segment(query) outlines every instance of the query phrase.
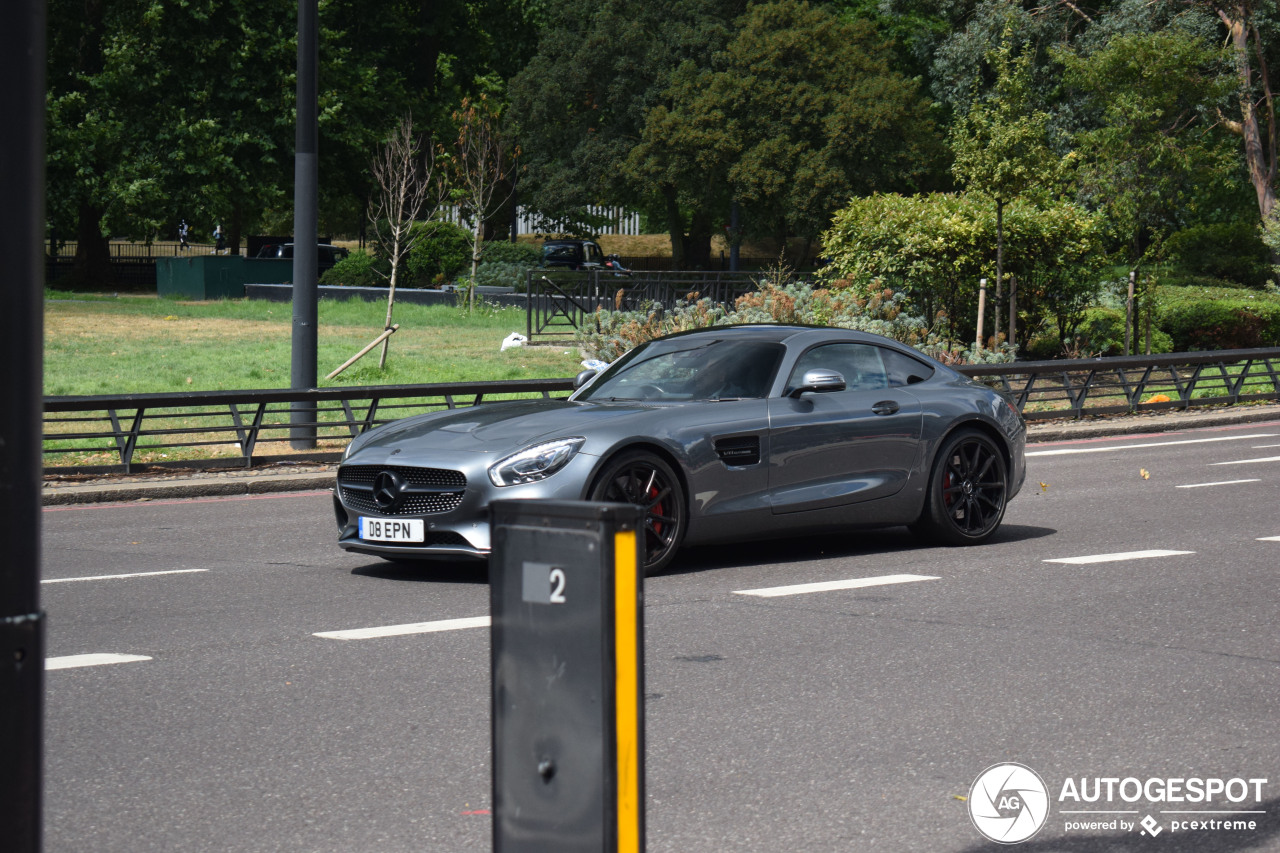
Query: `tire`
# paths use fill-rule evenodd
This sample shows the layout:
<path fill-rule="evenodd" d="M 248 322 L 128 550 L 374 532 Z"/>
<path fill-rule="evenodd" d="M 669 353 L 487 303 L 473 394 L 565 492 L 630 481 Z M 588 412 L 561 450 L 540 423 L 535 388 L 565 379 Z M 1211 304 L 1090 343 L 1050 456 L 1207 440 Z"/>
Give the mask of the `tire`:
<path fill-rule="evenodd" d="M 924 511 L 913 528 L 934 541 L 946 545 L 974 545 L 987 541 L 1000 526 L 1006 508 L 1008 491 L 1007 468 L 1003 451 L 984 433 L 969 428 L 955 432 L 946 439 L 931 468 Z"/>
<path fill-rule="evenodd" d="M 671 562 L 683 541 L 687 522 L 687 504 L 681 483 L 672 468 L 660 457 L 648 451 L 635 450 L 622 453 L 608 461 L 595 480 L 588 494 L 589 501 L 632 504 L 642 507 L 645 513 L 643 533 L 644 575 L 658 573 Z"/>

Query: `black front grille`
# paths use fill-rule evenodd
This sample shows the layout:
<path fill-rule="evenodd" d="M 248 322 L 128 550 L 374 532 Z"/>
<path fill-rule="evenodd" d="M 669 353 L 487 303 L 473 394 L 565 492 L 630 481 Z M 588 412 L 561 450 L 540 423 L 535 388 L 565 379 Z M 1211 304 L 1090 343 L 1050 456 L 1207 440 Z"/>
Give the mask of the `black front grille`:
<path fill-rule="evenodd" d="M 397 473 L 413 486 L 459 489 L 464 489 L 466 485 L 466 478 L 461 472 L 447 469 L 423 468 L 404 466 L 384 466 L 354 465 L 340 467 L 338 474 L 338 484 L 345 486 L 372 488 L 374 480 L 379 473 L 386 471 Z"/>
<path fill-rule="evenodd" d="M 404 466 L 343 466 L 338 471 L 338 489 L 343 504 L 352 511 L 393 516 L 418 516 L 444 513 L 456 509 L 461 503 L 465 494 L 466 478 L 461 472 L 447 469 L 419 468 Z M 401 504 L 392 510 L 383 509 L 375 501 L 373 495 L 374 482 L 381 472 L 397 473 L 407 484 Z"/>

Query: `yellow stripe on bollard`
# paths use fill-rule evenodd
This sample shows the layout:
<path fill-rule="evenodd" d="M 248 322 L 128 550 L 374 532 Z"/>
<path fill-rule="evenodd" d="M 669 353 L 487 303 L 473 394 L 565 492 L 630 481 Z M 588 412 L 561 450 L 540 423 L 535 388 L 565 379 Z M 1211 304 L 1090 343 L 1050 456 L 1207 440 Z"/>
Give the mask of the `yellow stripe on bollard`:
<path fill-rule="evenodd" d="M 637 586 L 638 578 L 636 530 L 624 530 L 615 532 L 615 684 L 618 853 L 641 853 L 641 775 L 643 763 L 640 751 L 640 684 L 637 612 Z"/>

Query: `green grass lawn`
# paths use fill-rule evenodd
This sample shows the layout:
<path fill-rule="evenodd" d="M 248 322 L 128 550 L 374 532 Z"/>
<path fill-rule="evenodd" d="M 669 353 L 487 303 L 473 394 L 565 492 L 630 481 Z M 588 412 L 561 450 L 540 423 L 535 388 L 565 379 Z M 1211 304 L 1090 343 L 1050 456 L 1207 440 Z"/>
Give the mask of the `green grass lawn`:
<path fill-rule="evenodd" d="M 50 396 L 242 389 L 288 388 L 291 384 L 292 304 L 242 299 L 199 302 L 126 295 L 114 297 L 47 291 L 45 304 L 44 393 Z M 478 307 L 472 314 L 453 306 L 396 305 L 393 321 L 401 327 L 391 338 L 387 368 L 379 370 L 377 348 L 333 380 L 323 378 L 380 334 L 385 322 L 386 304 L 323 299 L 319 301 L 317 342 L 319 386 L 405 384 L 571 377 L 581 369 L 576 345 L 518 347 L 499 352 L 502 340 L 512 332 L 525 332 L 525 312 L 517 308 Z"/>

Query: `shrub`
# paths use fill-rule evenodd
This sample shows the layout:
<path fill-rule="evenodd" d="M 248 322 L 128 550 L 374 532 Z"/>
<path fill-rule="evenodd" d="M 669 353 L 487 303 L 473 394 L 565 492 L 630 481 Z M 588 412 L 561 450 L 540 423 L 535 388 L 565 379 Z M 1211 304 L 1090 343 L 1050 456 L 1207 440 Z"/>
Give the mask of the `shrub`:
<path fill-rule="evenodd" d="M 1269 252 L 1255 223 L 1235 222 L 1192 227 L 1173 234 L 1167 242 L 1167 248 L 1172 260 L 1190 275 L 1221 279 L 1250 288 L 1261 288 L 1270 277 Z"/>
<path fill-rule="evenodd" d="M 1166 287 L 1161 289 L 1158 312 L 1159 326 L 1170 334 L 1176 351 L 1232 349 L 1280 346 L 1280 296 L 1241 288 L 1201 287 Z"/>
<path fill-rule="evenodd" d="M 475 282 L 478 286 L 490 286 L 513 287 L 519 292 L 524 292 L 526 288 L 527 274 L 529 270 L 536 268 L 536 264 L 513 263 L 501 261 L 487 261 L 480 264 L 476 271 Z"/>
<path fill-rule="evenodd" d="M 1085 318 L 1078 326 L 1074 340 L 1062 342 L 1062 349 L 1080 357 L 1115 356 L 1124 355 L 1125 331 L 1125 312 L 1110 308 L 1093 308 L 1086 311 Z M 1172 338 L 1154 321 L 1151 330 L 1151 353 L 1166 353 L 1175 351 Z M 1141 323 L 1141 331 L 1130 344 L 1131 353 L 1146 352 L 1145 323 Z"/>
<path fill-rule="evenodd" d="M 588 357 L 610 362 L 644 341 L 679 331 L 710 326 L 758 323 L 791 323 L 833 326 L 871 332 L 911 345 L 944 363 L 989 363 L 1013 361 L 1015 349 L 1006 345 L 978 352 L 948 339 L 945 317 L 932 328 L 920 317 L 907 314 L 903 309 L 906 299 L 903 293 L 886 288 L 864 295 L 851 290 L 835 291 L 804 283 L 785 283 L 761 281 L 757 291 L 740 296 L 731 311 L 704 298 L 678 302 L 673 309 L 666 311 L 656 302 L 639 311 L 599 311 L 579 329 L 578 342 Z"/>
<path fill-rule="evenodd" d="M 516 264 L 528 267 L 537 267 L 541 260 L 541 248 L 535 244 L 523 242 L 493 241 L 482 243 L 481 264 L 498 263 Z"/>
<path fill-rule="evenodd" d="M 433 222 L 415 226 L 420 235 L 406 260 L 406 286 L 421 287 L 433 287 L 453 281 L 459 275 L 469 271 L 471 261 L 472 235 L 465 229 L 450 223 Z"/>
<path fill-rule="evenodd" d="M 389 265 L 384 261 L 363 250 L 356 250 L 321 275 L 319 283 L 325 285 L 353 287 L 386 287 L 389 273 Z"/>

